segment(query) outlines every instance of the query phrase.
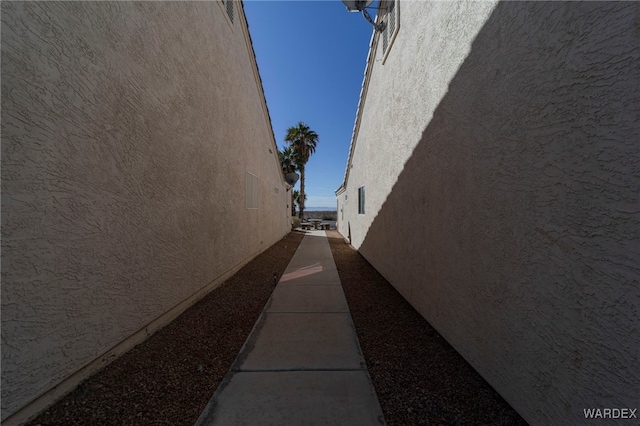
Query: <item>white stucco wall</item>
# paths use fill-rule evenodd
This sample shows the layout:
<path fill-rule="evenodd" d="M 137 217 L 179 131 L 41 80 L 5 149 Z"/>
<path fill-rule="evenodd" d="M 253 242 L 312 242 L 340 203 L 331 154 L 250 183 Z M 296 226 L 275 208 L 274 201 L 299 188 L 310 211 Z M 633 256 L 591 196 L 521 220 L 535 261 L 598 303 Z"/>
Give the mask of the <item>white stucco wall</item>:
<path fill-rule="evenodd" d="M 109 360 L 135 342 L 168 321 L 242 265 L 290 231 L 287 189 L 281 176 L 274 139 L 240 2 L 236 4 L 234 23 L 229 20 L 219 2 L 2 2 L 2 420 L 13 414 L 80 371 L 85 375 Z M 259 210 L 245 209 L 245 171 L 256 175 L 259 182 Z"/>
<path fill-rule="evenodd" d="M 372 59 L 345 185 L 337 194 L 345 215 L 338 228 L 352 243 L 444 337 L 532 424 L 584 424 L 583 408 L 640 408 L 639 332 L 640 236 L 640 119 L 640 3 L 545 2 L 400 2 L 401 28 L 386 61 L 382 61 L 382 43 L 375 44 L 376 56 Z M 357 215 L 357 190 L 366 187 L 366 215 Z"/>

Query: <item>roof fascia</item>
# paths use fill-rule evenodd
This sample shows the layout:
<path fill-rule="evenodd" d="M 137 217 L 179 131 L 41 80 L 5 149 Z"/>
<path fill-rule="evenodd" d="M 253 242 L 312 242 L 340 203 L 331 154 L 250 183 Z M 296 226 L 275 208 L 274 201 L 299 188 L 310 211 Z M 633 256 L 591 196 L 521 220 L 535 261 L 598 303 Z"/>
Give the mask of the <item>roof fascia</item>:
<path fill-rule="evenodd" d="M 346 190 L 353 157 L 358 134 L 367 93 L 372 69 L 375 62 L 375 56 L 377 48 L 378 38 L 378 32 L 373 30 L 369 45 L 369 52 L 367 57 L 367 61 L 364 74 L 362 86 L 359 98 L 358 107 L 356 113 L 356 118 L 354 124 L 345 173 L 342 184 L 335 192 L 336 196 L 337 196 Z M 376 22 L 379 22 L 379 16 L 376 16 Z"/>
<path fill-rule="evenodd" d="M 252 65 L 255 82 L 262 102 L 261 102 L 265 120 L 268 128 L 270 129 L 270 142 L 269 151 L 272 155 L 278 170 L 281 182 L 288 190 L 293 187 L 285 181 L 283 173 L 281 171 L 280 161 L 278 155 L 278 149 L 267 104 L 263 86 L 251 37 L 249 30 L 249 27 L 244 10 L 244 0 L 234 0 L 240 7 L 241 12 L 240 16 L 242 21 L 242 30 L 245 40 L 246 45 Z"/>

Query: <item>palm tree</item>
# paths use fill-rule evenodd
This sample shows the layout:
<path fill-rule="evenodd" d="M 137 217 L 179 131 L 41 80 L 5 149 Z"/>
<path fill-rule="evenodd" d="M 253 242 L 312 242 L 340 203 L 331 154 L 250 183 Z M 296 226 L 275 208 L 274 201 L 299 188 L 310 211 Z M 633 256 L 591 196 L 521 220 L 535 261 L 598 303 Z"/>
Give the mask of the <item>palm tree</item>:
<path fill-rule="evenodd" d="M 278 151 L 279 160 L 281 165 L 282 171 L 284 175 L 295 172 L 297 171 L 295 153 L 291 147 L 287 147 L 282 151 Z"/>
<path fill-rule="evenodd" d="M 301 201 L 300 195 L 300 191 L 298 190 L 296 190 L 292 192 L 294 203 L 300 207 L 300 199 Z M 294 209 L 293 215 L 295 215 L 295 206 Z M 304 198 L 306 202 L 306 194 Z"/>
<path fill-rule="evenodd" d="M 304 207 L 306 196 L 304 192 L 305 184 L 305 166 L 308 161 L 310 156 L 314 153 L 318 142 L 318 136 L 316 132 L 312 130 L 303 122 L 299 122 L 297 126 L 291 127 L 287 129 L 287 133 L 284 140 L 289 143 L 291 148 L 295 154 L 296 166 L 300 173 L 300 190 L 299 217 L 303 219 L 304 213 Z"/>
<path fill-rule="evenodd" d="M 297 161 L 296 154 L 291 147 L 287 147 L 282 151 L 278 150 L 278 155 L 281 166 L 282 172 L 286 179 L 286 174 L 295 173 L 297 170 Z M 291 199 L 291 215 L 295 217 L 296 211 L 294 202 L 295 196 L 295 192 L 292 192 Z"/>
<path fill-rule="evenodd" d="M 295 216 L 296 212 L 296 207 L 294 207 L 298 204 L 299 196 L 299 190 L 295 190 L 293 191 L 292 192 L 292 202 L 293 200 L 292 207 L 292 216 Z"/>

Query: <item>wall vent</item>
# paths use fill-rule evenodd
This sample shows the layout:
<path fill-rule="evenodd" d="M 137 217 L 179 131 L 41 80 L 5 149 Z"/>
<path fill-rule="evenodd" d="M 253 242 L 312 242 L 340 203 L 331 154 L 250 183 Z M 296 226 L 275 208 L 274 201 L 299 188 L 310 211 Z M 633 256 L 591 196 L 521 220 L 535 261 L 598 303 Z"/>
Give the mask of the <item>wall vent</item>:
<path fill-rule="evenodd" d="M 221 0 L 224 6 L 226 11 L 229 18 L 232 23 L 234 22 L 234 4 L 233 0 Z"/>

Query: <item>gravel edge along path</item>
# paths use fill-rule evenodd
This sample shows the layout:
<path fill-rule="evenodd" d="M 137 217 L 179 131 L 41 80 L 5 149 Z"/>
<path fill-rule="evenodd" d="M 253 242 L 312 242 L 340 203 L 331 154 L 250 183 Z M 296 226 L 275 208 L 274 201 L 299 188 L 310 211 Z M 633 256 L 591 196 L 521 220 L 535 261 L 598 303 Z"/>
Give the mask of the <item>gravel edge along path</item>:
<path fill-rule="evenodd" d="M 304 236 L 303 232 L 292 232 L 246 265 L 232 277 L 161 330 L 83 382 L 78 387 L 35 418 L 29 425 L 193 425 L 230 367 L 273 291 L 273 273 L 281 276 Z M 524 421 L 491 387 L 396 291 L 376 270 L 335 231 L 328 231 L 327 235 L 369 371 L 388 425 L 454 424 L 483 424 L 526 425 Z"/>
<path fill-rule="evenodd" d="M 356 251 L 345 240 L 337 231 L 328 231 L 327 234 L 363 353 L 375 388 L 388 425 L 527 425 L 519 415 L 413 307 Z"/>

